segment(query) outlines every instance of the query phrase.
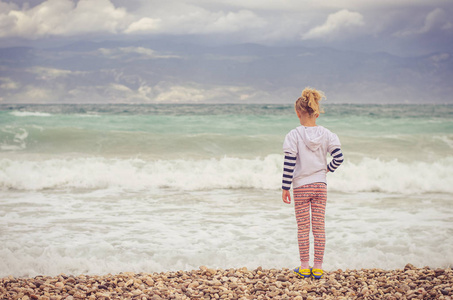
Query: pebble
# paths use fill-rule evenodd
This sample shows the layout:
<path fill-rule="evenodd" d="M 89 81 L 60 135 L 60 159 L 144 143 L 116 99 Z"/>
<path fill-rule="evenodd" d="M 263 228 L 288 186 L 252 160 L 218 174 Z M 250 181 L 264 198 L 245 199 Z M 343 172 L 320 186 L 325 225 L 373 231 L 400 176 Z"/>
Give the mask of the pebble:
<path fill-rule="evenodd" d="M 0 299 L 76 300 L 81 299 L 119 299 L 126 298 L 154 300 L 167 299 L 312 299 L 403 299 L 451 299 L 453 295 L 453 273 L 451 269 L 442 269 L 418 268 L 409 263 L 401 270 L 364 269 L 358 270 L 338 270 L 325 273 L 324 278 L 317 280 L 309 278 L 301 279 L 288 269 L 264 269 L 260 267 L 252 271 L 245 268 L 221 270 L 201 266 L 198 270 L 157 273 L 121 273 L 114 275 L 93 276 L 83 275 L 77 277 L 61 274 L 55 277 L 45 276 L 38 276 L 34 278 L 15 278 L 11 276 L 0 278 Z"/>

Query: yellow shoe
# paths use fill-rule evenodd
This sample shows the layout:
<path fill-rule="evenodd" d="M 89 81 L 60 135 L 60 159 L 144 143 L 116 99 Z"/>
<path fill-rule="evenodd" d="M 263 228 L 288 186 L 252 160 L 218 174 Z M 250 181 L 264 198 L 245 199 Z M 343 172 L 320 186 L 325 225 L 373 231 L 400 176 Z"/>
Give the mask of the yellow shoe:
<path fill-rule="evenodd" d="M 302 269 L 299 267 L 298 267 L 294 269 L 294 273 L 303 278 L 308 278 L 311 276 L 311 272 L 310 269 Z"/>
<path fill-rule="evenodd" d="M 315 279 L 321 279 L 323 276 L 323 270 L 319 269 L 313 269 L 312 267 L 311 272 L 311 277 Z"/>

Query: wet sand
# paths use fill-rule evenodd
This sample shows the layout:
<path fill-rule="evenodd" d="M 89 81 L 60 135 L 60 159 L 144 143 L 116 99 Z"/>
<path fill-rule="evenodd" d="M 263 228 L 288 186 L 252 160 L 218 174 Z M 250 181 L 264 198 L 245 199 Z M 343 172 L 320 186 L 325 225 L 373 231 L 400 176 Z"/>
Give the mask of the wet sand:
<path fill-rule="evenodd" d="M 54 277 L 42 276 L 31 278 L 15 278 L 11 276 L 0 279 L 0 299 L 44 299 L 48 300 L 69 299 L 187 299 L 351 299 L 453 299 L 453 272 L 450 268 L 446 269 L 416 268 L 408 263 L 404 269 L 389 270 L 373 269 L 349 270 L 337 270 L 326 273 L 322 280 L 300 278 L 289 269 L 261 269 L 249 270 L 245 268 L 235 269 L 212 269 L 202 266 L 199 270 L 158 273 L 131 273 L 127 272 L 114 275 L 90 276 L 86 275 L 72 276 L 63 274 Z"/>

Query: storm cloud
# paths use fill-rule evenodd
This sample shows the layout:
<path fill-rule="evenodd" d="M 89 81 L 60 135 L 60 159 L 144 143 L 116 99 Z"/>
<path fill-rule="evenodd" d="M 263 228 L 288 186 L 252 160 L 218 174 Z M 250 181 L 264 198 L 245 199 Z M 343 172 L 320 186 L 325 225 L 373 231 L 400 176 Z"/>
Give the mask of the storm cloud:
<path fill-rule="evenodd" d="M 452 77 L 453 23 L 449 17 L 453 12 L 453 2 L 441 0 L 364 1 L 360 0 L 326 1 L 290 0 L 286 1 L 256 0 L 229 0 L 209 1 L 205 0 L 167 1 L 145 0 L 24 0 L 8 1 L 0 0 L 0 101 L 7 102 L 157 102 L 268 102 L 291 102 L 293 95 L 306 85 L 313 85 L 335 96 L 334 100 L 340 102 L 452 102 L 453 91 L 448 80 Z"/>
<path fill-rule="evenodd" d="M 46 38 L 75 37 L 82 39 L 87 37 L 125 38 L 133 36 L 150 37 L 157 35 L 190 35 L 207 40 L 211 39 L 225 43 L 260 43 L 268 45 L 313 43 L 325 46 L 332 44 L 345 49 L 356 47 L 360 43 L 360 49 L 367 50 L 380 42 L 386 44 L 377 50 L 401 55 L 406 51 L 412 55 L 428 54 L 429 52 L 450 50 L 452 45 L 453 24 L 448 17 L 453 13 L 453 4 L 448 1 L 435 0 L 430 2 L 420 0 L 386 1 L 320 1 L 316 2 L 304 0 L 277 1 L 233 0 L 212 1 L 198 0 L 176 1 L 151 1 L 135 0 L 129 1 L 107 0 L 52 0 L 38 1 L 0 1 L 0 39 L 7 40 L 17 38 L 35 41 Z M 427 39 L 437 41 L 436 45 L 423 42 Z"/>

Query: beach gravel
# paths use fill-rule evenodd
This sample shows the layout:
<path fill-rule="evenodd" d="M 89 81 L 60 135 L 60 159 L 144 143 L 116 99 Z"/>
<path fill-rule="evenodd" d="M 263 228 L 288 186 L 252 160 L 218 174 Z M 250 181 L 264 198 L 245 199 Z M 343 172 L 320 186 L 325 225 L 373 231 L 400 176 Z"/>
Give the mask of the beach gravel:
<path fill-rule="evenodd" d="M 327 272 L 321 280 L 299 278 L 289 269 L 264 269 L 260 267 L 252 271 L 246 268 L 232 269 L 213 269 L 202 266 L 199 270 L 158 273 L 121 273 L 114 275 L 91 276 L 86 275 L 70 276 L 63 274 L 54 277 L 46 276 L 37 276 L 33 278 L 16 278 L 11 276 L 0 279 L 0 299 L 72 300 L 83 299 L 145 299 L 149 300 L 172 299 L 292 299 L 296 300 L 309 299 L 453 299 L 453 270 L 447 269 L 417 268 L 408 263 L 404 269 L 391 270 L 373 269 L 349 270 L 339 270 Z"/>

